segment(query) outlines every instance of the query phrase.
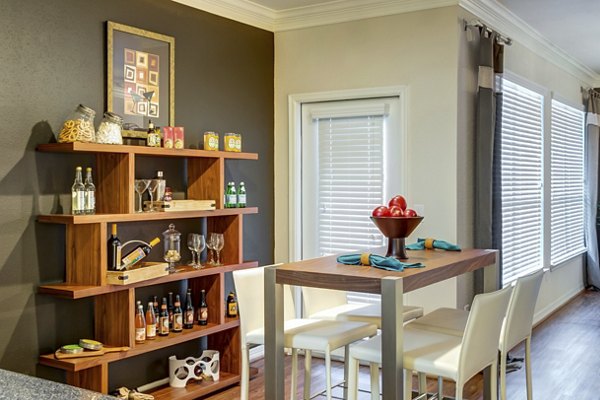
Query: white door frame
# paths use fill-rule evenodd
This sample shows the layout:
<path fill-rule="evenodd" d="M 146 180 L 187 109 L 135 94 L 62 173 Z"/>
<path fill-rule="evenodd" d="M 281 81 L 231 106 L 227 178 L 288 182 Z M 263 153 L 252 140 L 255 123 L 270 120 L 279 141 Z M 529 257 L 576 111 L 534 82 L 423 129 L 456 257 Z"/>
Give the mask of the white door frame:
<path fill-rule="evenodd" d="M 302 253 L 302 239 L 297 230 L 302 224 L 301 205 L 301 152 L 302 148 L 301 139 L 302 120 L 301 107 L 303 103 L 363 99 L 382 97 L 398 97 L 401 111 L 400 126 L 402 132 L 407 133 L 407 114 L 406 109 L 408 90 L 408 86 L 398 86 L 343 90 L 311 93 L 293 94 L 288 96 L 289 126 L 288 130 L 289 136 L 289 210 L 288 253 L 290 262 L 300 260 Z M 407 146 L 403 145 L 404 153 L 406 153 Z M 405 175 L 401 181 L 406 182 Z M 400 154 L 405 159 L 406 154 Z M 405 141 L 407 135 L 403 134 Z"/>

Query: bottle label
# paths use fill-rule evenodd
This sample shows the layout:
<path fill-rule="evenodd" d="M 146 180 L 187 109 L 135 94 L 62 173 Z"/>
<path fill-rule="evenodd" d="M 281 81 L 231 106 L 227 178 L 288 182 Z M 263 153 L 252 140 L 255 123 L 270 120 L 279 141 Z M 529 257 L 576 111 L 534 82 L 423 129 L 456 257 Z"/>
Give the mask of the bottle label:
<path fill-rule="evenodd" d="M 245 205 L 246 203 L 246 194 L 239 194 L 238 197 L 238 205 Z"/>
<path fill-rule="evenodd" d="M 168 317 L 160 317 L 160 333 L 164 335 L 169 333 L 169 321 Z"/>
<path fill-rule="evenodd" d="M 178 331 L 182 330 L 183 321 L 183 317 L 181 313 L 178 313 L 174 314 L 174 320 L 173 329 L 174 331 Z"/>
<path fill-rule="evenodd" d="M 156 324 L 148 324 L 146 328 L 146 335 L 148 338 L 155 337 L 157 332 L 156 331 Z"/>
<path fill-rule="evenodd" d="M 185 313 L 185 324 L 188 325 L 193 325 L 194 321 L 194 314 L 193 310 L 186 310 Z"/>
<path fill-rule="evenodd" d="M 85 194 L 86 194 L 85 201 L 85 209 L 89 211 L 94 211 L 95 209 L 95 192 L 93 191 L 86 191 Z"/>
<path fill-rule="evenodd" d="M 73 213 L 81 212 L 84 211 L 85 203 L 85 192 L 81 191 L 73 191 L 72 194 L 72 209 Z"/>
<path fill-rule="evenodd" d="M 235 194 L 227 194 L 227 203 L 232 204 L 230 205 L 235 205 L 237 202 L 237 195 Z"/>
<path fill-rule="evenodd" d="M 146 337 L 146 329 L 144 328 L 136 328 L 136 335 L 135 340 L 139 342 L 141 342 L 145 341 Z"/>
<path fill-rule="evenodd" d="M 124 257 L 122 261 L 122 265 L 128 266 L 134 264 L 146 256 L 144 252 L 141 248 L 137 248 L 125 257 Z"/>
<path fill-rule="evenodd" d="M 228 304 L 228 316 L 231 317 L 237 317 L 237 303 L 235 302 L 231 302 L 229 303 Z"/>
<path fill-rule="evenodd" d="M 207 322 L 208 314 L 208 308 L 206 307 L 200 307 L 198 313 L 198 320 L 200 323 L 205 322 Z"/>

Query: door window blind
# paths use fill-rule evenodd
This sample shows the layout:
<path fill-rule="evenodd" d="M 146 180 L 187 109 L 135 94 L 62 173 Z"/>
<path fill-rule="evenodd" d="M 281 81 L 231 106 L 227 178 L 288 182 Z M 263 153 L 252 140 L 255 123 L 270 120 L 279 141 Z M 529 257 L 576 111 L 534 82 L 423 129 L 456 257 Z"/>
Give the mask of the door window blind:
<path fill-rule="evenodd" d="M 384 115 L 376 115 L 333 117 L 319 117 L 315 120 L 318 131 L 319 154 L 318 181 L 318 247 L 320 255 L 348 252 L 383 245 L 383 236 L 367 216 L 371 213 L 372 209 L 383 203 L 384 165 L 383 143 L 384 127 Z"/>
<path fill-rule="evenodd" d="M 551 116 L 551 243 L 550 259 L 552 265 L 556 265 L 584 251 L 584 153 L 584 116 L 582 111 L 552 99 Z"/>
<path fill-rule="evenodd" d="M 504 78 L 503 83 L 504 92 L 502 108 L 501 147 L 501 180 L 502 240 L 502 254 L 503 284 L 507 285 L 519 277 L 535 270 L 542 268 L 543 264 L 543 144 L 543 96 Z"/>

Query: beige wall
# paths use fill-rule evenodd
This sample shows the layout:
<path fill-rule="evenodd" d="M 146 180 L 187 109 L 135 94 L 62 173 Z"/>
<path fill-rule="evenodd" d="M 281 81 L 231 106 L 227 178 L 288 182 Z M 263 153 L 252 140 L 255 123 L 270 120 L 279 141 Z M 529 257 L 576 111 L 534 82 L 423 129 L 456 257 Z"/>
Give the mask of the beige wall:
<path fill-rule="evenodd" d="M 288 261 L 288 96 L 292 94 L 404 85 L 408 87 L 407 115 L 408 179 L 405 194 L 411 203 L 425 205 L 425 220 L 415 233 L 456 241 L 457 205 L 456 148 L 457 144 L 456 125 L 457 111 L 456 94 L 457 56 L 456 31 L 456 7 L 450 7 L 425 11 L 284 32 L 275 33 L 275 261 Z M 454 304 L 456 283 L 452 280 L 439 285 L 437 299 Z M 424 301 L 428 295 L 424 293 L 417 301 Z"/>
<path fill-rule="evenodd" d="M 438 237 L 457 242 L 466 247 L 473 245 L 473 150 L 476 82 L 473 66 L 477 58 L 472 43 L 467 42 L 461 20 L 473 18 L 459 6 L 438 9 L 277 33 L 275 39 L 275 262 L 286 262 L 289 256 L 288 241 L 288 153 L 288 96 L 293 94 L 403 85 L 408 87 L 407 117 L 408 129 L 408 180 L 406 194 L 413 204 L 424 204 L 426 218 L 415 234 Z M 505 69 L 553 90 L 573 102 L 579 101 L 580 81 L 516 43 L 506 51 Z M 536 310 L 536 319 L 543 318 L 583 288 L 582 261 L 578 258 L 546 274 Z M 439 306 L 462 306 L 470 301 L 472 294 L 472 281 L 470 275 L 452 279 L 409 295 L 409 302 L 425 305 L 427 310 Z"/>

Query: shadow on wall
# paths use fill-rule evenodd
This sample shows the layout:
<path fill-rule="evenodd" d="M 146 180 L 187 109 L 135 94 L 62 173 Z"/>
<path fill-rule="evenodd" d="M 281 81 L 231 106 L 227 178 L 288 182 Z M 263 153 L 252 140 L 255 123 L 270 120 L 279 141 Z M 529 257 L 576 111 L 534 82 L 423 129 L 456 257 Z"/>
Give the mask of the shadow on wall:
<path fill-rule="evenodd" d="M 82 332 L 82 328 L 91 328 L 93 323 L 84 321 L 91 318 L 92 302 L 88 300 L 71 302 L 37 294 L 37 288 L 41 282 L 64 281 L 64 269 L 65 227 L 58 225 L 39 224 L 34 219 L 42 212 L 61 212 L 64 206 L 55 190 L 69 188 L 72 173 L 66 176 L 64 170 L 72 169 L 73 157 L 67 161 L 59 159 L 56 155 L 36 153 L 34 148 L 39 144 L 55 140 L 50 125 L 43 120 L 33 127 L 22 157 L 0 181 L 0 194 L 3 198 L 0 214 L 2 240 L 0 240 L 0 302 L 6 306 L 0 314 L 0 322 L 5 328 L 0 331 L 0 368 L 31 374 L 48 375 L 43 373 L 39 374 L 31 367 L 36 365 L 40 352 L 51 352 L 58 346 L 57 337 L 75 342 L 81 337 L 92 337 L 92 332 Z"/>

